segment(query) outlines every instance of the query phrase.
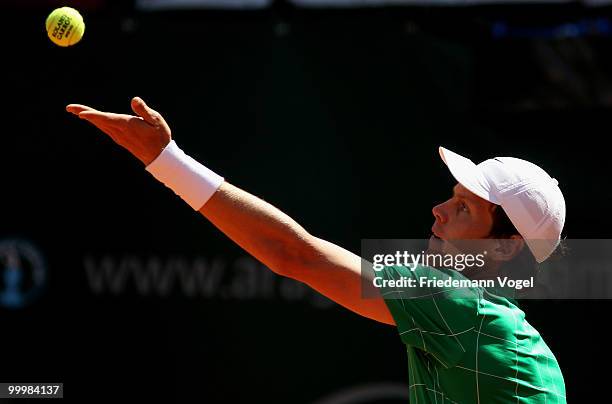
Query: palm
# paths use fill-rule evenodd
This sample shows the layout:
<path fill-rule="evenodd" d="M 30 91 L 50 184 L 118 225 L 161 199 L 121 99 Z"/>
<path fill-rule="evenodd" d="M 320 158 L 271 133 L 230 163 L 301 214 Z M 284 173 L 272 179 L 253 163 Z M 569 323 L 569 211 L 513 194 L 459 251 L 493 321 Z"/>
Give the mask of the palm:
<path fill-rule="evenodd" d="M 150 164 L 161 152 L 171 139 L 171 130 L 161 115 L 149 107 L 139 98 L 133 98 L 131 104 L 132 109 L 136 115 L 119 114 L 99 111 L 88 106 L 77 104 L 67 105 L 66 110 L 88 121 L 108 135 L 118 144 L 125 148 L 146 165 Z"/>

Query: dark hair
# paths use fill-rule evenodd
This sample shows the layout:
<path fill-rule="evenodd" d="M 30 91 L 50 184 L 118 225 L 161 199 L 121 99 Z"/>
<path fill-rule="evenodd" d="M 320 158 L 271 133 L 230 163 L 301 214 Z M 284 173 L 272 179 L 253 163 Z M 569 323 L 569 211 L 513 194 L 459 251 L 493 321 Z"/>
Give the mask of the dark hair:
<path fill-rule="evenodd" d="M 493 224 L 489 235 L 493 238 L 508 238 L 514 235 L 521 235 L 511 221 L 502 207 L 496 204 L 493 214 Z"/>
<path fill-rule="evenodd" d="M 493 224 L 489 235 L 492 238 L 496 238 L 500 239 L 504 238 L 508 238 L 514 235 L 521 235 L 511 221 L 502 207 L 496 204 L 493 214 Z M 558 246 L 549 258 L 559 258 L 568 254 L 568 248 L 562 238 Z M 536 265 L 535 257 L 529 252 L 529 256 L 533 257 L 533 265 Z"/>
<path fill-rule="evenodd" d="M 512 275 L 526 278 L 534 274 L 537 269 L 537 262 L 530 249 L 525 245 L 522 251 L 513 259 L 511 264 L 504 268 L 505 272 L 511 268 Z M 493 224 L 489 236 L 496 239 L 502 239 L 509 238 L 514 235 L 520 235 L 520 234 L 501 206 L 497 205 L 493 212 Z"/>
<path fill-rule="evenodd" d="M 539 269 L 539 265 L 531 251 L 526 245 L 521 252 L 511 261 L 503 265 L 500 269 L 500 273 L 518 279 L 526 279 L 530 276 L 536 276 Z M 490 237 L 498 239 L 508 238 L 514 235 L 520 235 L 520 234 L 501 206 L 496 206 L 493 212 L 493 224 L 490 233 Z M 536 281 L 536 290 L 527 290 L 515 291 L 514 297 L 519 298 L 526 297 L 530 295 L 544 296 L 550 292 L 545 284 Z M 568 254 L 569 250 L 563 238 L 557 247 L 546 261 L 560 259 Z"/>

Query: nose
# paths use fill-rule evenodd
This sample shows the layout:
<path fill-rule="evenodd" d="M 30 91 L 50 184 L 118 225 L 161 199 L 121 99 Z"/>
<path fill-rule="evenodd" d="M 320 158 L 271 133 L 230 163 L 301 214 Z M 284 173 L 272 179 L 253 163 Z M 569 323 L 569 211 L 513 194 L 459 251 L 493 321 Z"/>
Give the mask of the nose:
<path fill-rule="evenodd" d="M 444 211 L 443 206 L 445 204 L 439 204 L 435 206 L 434 206 L 432 210 L 432 212 L 437 222 L 438 222 L 442 224 L 446 223 L 447 219 L 447 217 Z"/>

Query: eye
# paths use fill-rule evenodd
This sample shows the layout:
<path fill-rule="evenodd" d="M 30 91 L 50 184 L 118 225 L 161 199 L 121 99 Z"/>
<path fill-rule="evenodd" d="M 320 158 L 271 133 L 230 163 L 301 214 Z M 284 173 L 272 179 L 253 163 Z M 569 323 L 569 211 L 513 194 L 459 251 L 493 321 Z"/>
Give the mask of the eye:
<path fill-rule="evenodd" d="M 459 210 L 463 212 L 468 212 L 469 214 L 469 209 L 466 203 L 462 201 L 460 202 L 459 203 Z"/>

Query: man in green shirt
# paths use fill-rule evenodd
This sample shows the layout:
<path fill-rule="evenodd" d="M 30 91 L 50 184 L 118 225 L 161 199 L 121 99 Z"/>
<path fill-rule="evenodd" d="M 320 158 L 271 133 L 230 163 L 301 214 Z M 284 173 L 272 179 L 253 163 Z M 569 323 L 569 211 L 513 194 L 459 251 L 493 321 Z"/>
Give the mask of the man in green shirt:
<path fill-rule="evenodd" d="M 513 299 L 496 295 L 485 288 L 442 288 L 431 292 L 430 296 L 414 298 L 390 297 L 386 301 L 396 323 L 400 337 L 407 347 L 411 402 L 418 403 L 566 403 L 563 377 L 556 359 L 540 335 L 525 319 L 525 315 Z M 457 271 L 438 270 L 430 267 L 419 267 L 414 271 L 404 267 L 386 267 L 384 271 L 384 279 L 398 279 L 403 276 L 415 279 L 422 277 L 439 279 L 467 279 Z"/>
<path fill-rule="evenodd" d="M 410 397 L 413 403 L 562 403 L 566 402 L 563 378 L 557 361 L 536 330 L 527 323 L 523 313 L 512 299 L 496 295 L 481 287 L 463 289 L 460 296 L 453 295 L 458 290 L 442 289 L 431 292 L 431 296 L 413 298 L 383 290 L 370 299 L 362 295 L 362 259 L 353 253 L 309 233 L 292 219 L 268 203 L 230 184 L 222 177 L 185 154 L 172 139 L 170 129 L 161 115 L 146 105 L 142 99 L 134 98 L 130 104 L 135 115 L 107 113 L 79 104 L 67 105 L 68 111 L 95 125 L 140 160 L 151 174 L 166 185 L 235 242 L 275 273 L 301 281 L 350 310 L 365 317 L 397 327 L 408 353 Z M 537 166 L 519 159 L 498 158 L 476 165 L 463 157 L 441 148 L 441 156 L 458 182 L 451 199 L 433 209 L 435 220 L 430 246 L 432 250 L 444 251 L 453 246 L 454 240 L 493 240 L 501 238 L 516 242 L 495 248 L 496 259 L 487 272 L 464 272 L 471 278 L 496 276 L 503 265 L 529 255 L 541 263 L 557 248 L 565 217 L 565 203 L 556 182 Z M 382 271 L 383 279 L 392 280 L 400 277 L 427 278 L 466 277 L 456 271 L 421 266 L 413 270 L 400 266 L 387 266 Z M 375 274 L 365 271 L 366 282 L 371 282 Z"/>
<path fill-rule="evenodd" d="M 526 320 L 516 301 L 499 288 L 471 287 L 435 287 L 412 290 L 397 288 L 383 288 L 381 292 L 393 317 L 408 353 L 411 401 L 421 403 L 451 402 L 466 403 L 566 403 L 564 380 L 557 360 L 538 332 Z M 379 275 L 386 280 L 410 279 L 461 280 L 479 280 L 494 279 L 509 269 L 518 279 L 535 268 L 535 262 L 545 261 L 557 247 L 565 218 L 565 203 L 557 182 L 540 168 L 523 160 L 511 158 L 498 158 L 485 161 L 477 166 L 467 159 L 441 147 L 440 155 L 458 182 L 449 200 L 433 208 L 435 220 L 429 253 L 444 253 L 447 240 L 461 241 L 465 250 L 468 244 L 480 247 L 471 249 L 483 251 L 483 246 L 504 242 L 502 247 L 486 249 L 498 255 L 487 263 L 487 268 L 460 271 L 418 266 L 415 271 L 403 266 L 386 267 Z"/>

